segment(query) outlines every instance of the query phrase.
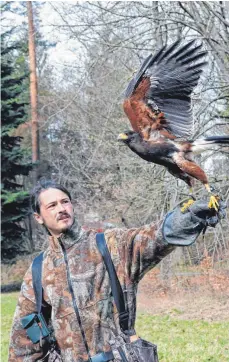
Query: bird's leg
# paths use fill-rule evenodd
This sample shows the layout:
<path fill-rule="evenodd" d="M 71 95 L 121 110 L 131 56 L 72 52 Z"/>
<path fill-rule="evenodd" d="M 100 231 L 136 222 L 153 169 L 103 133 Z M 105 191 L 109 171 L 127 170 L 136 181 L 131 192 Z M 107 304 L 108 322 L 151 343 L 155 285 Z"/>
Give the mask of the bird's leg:
<path fill-rule="evenodd" d="M 219 207 L 219 202 L 218 202 L 220 198 L 219 197 L 218 195 L 214 195 L 212 194 L 213 190 L 213 187 L 212 189 L 208 183 L 203 185 L 205 186 L 205 187 L 207 191 L 211 194 L 209 204 L 208 202 L 208 207 L 211 209 L 215 209 L 217 212 Z"/>
<path fill-rule="evenodd" d="M 189 195 L 195 202 L 196 200 L 196 196 L 195 198 L 193 188 L 194 187 L 190 186 L 189 191 Z"/>
<path fill-rule="evenodd" d="M 190 198 L 187 202 L 183 204 L 181 208 L 181 212 L 184 213 L 188 208 L 189 207 L 193 204 L 196 199 L 194 196 L 192 184 L 192 182 L 190 179 L 189 188 L 189 196 Z"/>

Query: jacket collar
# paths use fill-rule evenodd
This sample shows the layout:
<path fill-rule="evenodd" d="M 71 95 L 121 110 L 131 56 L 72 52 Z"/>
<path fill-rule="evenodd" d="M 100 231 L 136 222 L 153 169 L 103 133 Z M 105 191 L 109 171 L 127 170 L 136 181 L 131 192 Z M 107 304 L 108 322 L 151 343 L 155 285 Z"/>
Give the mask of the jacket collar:
<path fill-rule="evenodd" d="M 75 220 L 73 224 L 70 229 L 63 233 L 58 237 L 50 235 L 49 236 L 49 242 L 50 248 L 57 252 L 61 252 L 62 251 L 60 243 L 61 240 L 61 242 L 65 248 L 66 249 L 70 248 L 72 246 L 81 240 L 84 234 L 84 232 L 77 222 L 76 217 Z"/>

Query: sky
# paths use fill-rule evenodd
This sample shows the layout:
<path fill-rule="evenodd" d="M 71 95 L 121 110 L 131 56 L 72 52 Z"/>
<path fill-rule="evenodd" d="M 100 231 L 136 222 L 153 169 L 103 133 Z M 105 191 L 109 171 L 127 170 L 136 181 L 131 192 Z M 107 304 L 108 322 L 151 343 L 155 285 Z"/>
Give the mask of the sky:
<path fill-rule="evenodd" d="M 70 39 L 68 38 L 57 29 L 55 30 L 52 25 L 60 22 L 60 18 L 53 8 L 49 2 L 45 2 L 45 3 L 40 10 L 40 14 L 39 15 L 41 23 L 41 31 L 46 39 L 52 42 L 57 42 L 56 47 L 51 49 L 50 50 L 50 60 L 52 64 L 56 64 L 58 67 L 65 63 L 70 65 L 77 60 L 76 44 L 76 40 Z M 55 2 L 55 6 L 58 6 L 57 2 Z"/>
<path fill-rule="evenodd" d="M 41 2 L 33 1 L 33 3 L 41 3 L 40 8 L 34 7 L 36 10 L 34 20 L 36 16 L 40 21 L 40 31 L 45 40 L 49 41 L 51 43 L 55 43 L 56 45 L 48 50 L 48 58 L 47 60 L 48 64 L 52 64 L 53 68 L 57 74 L 61 72 L 66 66 L 70 67 L 74 66 L 75 62 L 81 61 L 82 55 L 80 44 L 74 39 L 67 39 L 65 35 L 60 32 L 57 27 L 53 27 L 52 25 L 60 21 L 60 19 L 58 15 L 50 3 L 54 3 L 58 8 L 58 1 L 50 2 L 46 1 L 42 3 Z M 12 23 L 17 26 L 21 25 L 26 22 L 27 24 L 27 14 L 23 15 L 17 15 L 17 14 L 8 12 L 5 16 L 6 17 L 2 22 L 1 31 L 2 33 L 7 25 L 12 26 Z M 21 9 L 21 2 L 12 2 L 12 8 L 16 10 L 17 6 Z"/>

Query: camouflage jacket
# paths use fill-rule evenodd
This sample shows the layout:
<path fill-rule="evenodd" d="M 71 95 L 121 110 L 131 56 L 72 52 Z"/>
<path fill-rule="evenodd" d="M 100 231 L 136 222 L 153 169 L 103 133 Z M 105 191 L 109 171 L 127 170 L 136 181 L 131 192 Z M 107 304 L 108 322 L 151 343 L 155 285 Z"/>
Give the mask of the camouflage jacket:
<path fill-rule="evenodd" d="M 58 238 L 50 236 L 49 246 L 44 255 L 42 278 L 42 282 L 44 290 L 44 299 L 52 308 L 51 319 L 57 341 L 61 351 L 61 355 L 64 362 L 82 362 L 88 359 L 73 306 L 72 300 L 68 285 L 66 261 L 70 272 L 70 280 L 79 310 L 82 323 L 92 356 L 100 351 L 110 351 L 109 342 L 115 330 L 119 329 L 118 314 L 112 298 L 108 274 L 96 245 L 96 230 L 82 231 L 73 225 L 72 229 Z M 136 307 L 136 298 L 138 283 L 148 270 L 153 268 L 164 257 L 172 251 L 175 246 L 166 243 L 156 225 L 149 225 L 140 228 L 126 229 L 112 229 L 105 232 L 105 236 L 119 279 L 124 291 L 130 315 L 129 327 L 133 328 L 135 323 Z M 32 362 L 39 359 L 42 355 L 39 343 L 34 344 L 27 338 L 26 333 L 20 322 L 20 318 L 35 311 L 35 299 L 32 284 L 31 266 L 24 278 L 14 318 L 11 335 L 9 353 L 9 362 L 16 361 Z"/>

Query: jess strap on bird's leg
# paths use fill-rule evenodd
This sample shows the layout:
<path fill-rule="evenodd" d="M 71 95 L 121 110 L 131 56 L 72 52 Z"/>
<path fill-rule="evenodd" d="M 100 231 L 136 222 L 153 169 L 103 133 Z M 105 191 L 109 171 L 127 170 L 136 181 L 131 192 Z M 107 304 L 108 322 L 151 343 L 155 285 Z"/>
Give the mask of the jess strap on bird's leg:
<path fill-rule="evenodd" d="M 208 202 L 207 200 L 199 200 L 192 203 L 186 210 L 186 212 L 182 212 L 180 205 L 172 211 L 167 214 L 164 220 L 162 227 L 162 232 L 164 240 L 169 244 L 180 246 L 187 246 L 193 244 L 196 240 L 202 231 L 208 226 L 215 227 L 220 220 L 225 217 L 226 213 L 226 204 L 221 200 L 219 200 L 219 207 L 217 212 L 215 209 L 209 209 Z"/>

